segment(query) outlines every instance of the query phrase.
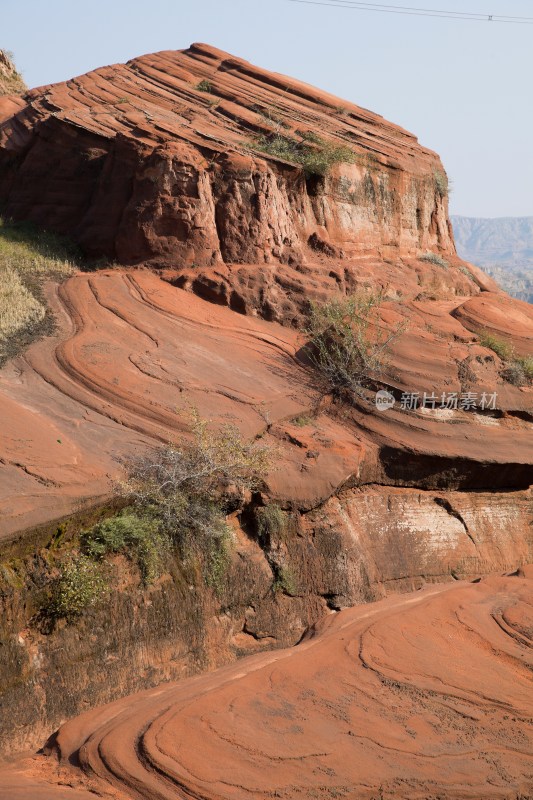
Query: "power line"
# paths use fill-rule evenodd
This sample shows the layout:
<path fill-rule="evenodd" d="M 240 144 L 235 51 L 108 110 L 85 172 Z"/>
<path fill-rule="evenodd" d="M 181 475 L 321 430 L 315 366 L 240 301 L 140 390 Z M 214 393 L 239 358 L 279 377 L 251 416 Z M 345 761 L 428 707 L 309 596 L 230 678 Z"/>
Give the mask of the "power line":
<path fill-rule="evenodd" d="M 416 7 L 407 7 L 394 4 L 395 5 L 370 2 L 365 2 L 357 0 L 334 0 L 334 2 L 341 4 L 346 4 L 352 6 L 364 6 L 369 8 L 364 10 L 396 10 L 440 14 L 445 14 L 451 16 L 463 17 L 480 19 L 484 21 L 491 20 L 533 21 L 533 17 L 505 15 L 491 15 L 478 12 L 458 12 L 445 9 L 431 9 Z"/>
<path fill-rule="evenodd" d="M 450 19 L 466 21 L 507 23 L 512 24 L 533 25 L 533 17 L 517 17 L 501 15 L 480 14 L 465 12 L 442 11 L 438 10 L 358 2 L 351 0 L 289 0 L 292 2 L 322 6 L 326 7 L 394 14 L 400 15 L 421 16 L 439 19 Z"/>

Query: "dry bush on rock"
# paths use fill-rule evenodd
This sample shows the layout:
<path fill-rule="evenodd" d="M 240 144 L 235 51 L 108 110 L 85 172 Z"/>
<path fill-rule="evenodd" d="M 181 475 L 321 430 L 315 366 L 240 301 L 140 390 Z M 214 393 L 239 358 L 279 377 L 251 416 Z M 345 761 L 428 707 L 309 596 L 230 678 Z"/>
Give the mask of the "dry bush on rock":
<path fill-rule="evenodd" d="M 362 293 L 331 300 L 323 304 L 312 304 L 306 331 L 310 341 L 311 359 L 317 371 L 324 381 L 329 391 L 342 394 L 346 390 L 358 394 L 367 386 L 379 378 L 388 362 L 390 346 L 406 329 L 406 323 L 399 323 L 391 328 L 385 328 L 380 320 L 379 309 L 384 299 L 383 292 Z"/>

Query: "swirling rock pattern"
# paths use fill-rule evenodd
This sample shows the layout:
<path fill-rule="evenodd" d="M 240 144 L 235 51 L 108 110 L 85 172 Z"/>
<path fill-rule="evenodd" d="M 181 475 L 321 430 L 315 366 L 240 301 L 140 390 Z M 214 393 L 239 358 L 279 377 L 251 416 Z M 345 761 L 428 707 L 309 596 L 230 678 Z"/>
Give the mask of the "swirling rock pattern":
<path fill-rule="evenodd" d="M 104 793 L 113 789 L 134 800 L 301 798 L 330 798 L 416 800 L 470 800 L 529 797 L 533 791 L 533 747 L 531 673 L 533 662 L 533 573 L 527 568 L 517 576 L 485 579 L 478 583 L 436 587 L 328 616 L 296 648 L 252 657 L 211 674 L 127 698 L 72 720 L 60 729 L 51 748 L 58 753 L 62 765 L 80 764 L 64 773 L 63 780 L 79 781 Z"/>
<path fill-rule="evenodd" d="M 498 388 L 498 408 L 487 415 L 463 411 L 414 413 L 397 407 L 383 415 L 367 404 L 338 414 L 334 408 L 323 407 L 312 375 L 297 356 L 304 340 L 297 331 L 206 302 L 161 280 L 149 270 L 111 270 L 74 276 L 60 287 L 50 288 L 49 297 L 62 329 L 59 337 L 36 342 L 24 355 L 3 370 L 0 403 L 5 426 L 0 442 L 0 530 L 5 536 L 69 512 L 77 503 L 105 496 L 121 469 L 116 457 L 135 453 L 187 430 L 187 410 L 192 405 L 213 422 L 233 421 L 247 437 L 262 433 L 279 448 L 281 468 L 268 479 L 272 494 L 304 511 L 317 507 L 342 488 L 374 483 L 431 489 L 526 489 L 532 482 L 531 390 L 504 383 L 497 375 L 497 357 L 471 342 L 471 335 L 453 315 L 461 302 L 419 302 L 403 307 L 389 303 L 385 321 L 408 317 L 409 329 L 395 345 L 387 379 L 396 391 L 461 391 L 460 364 L 469 358 L 473 378 L 470 387 L 479 393 Z M 523 312 L 522 338 L 532 334 L 533 319 Z M 308 413 L 314 414 L 313 424 L 300 428 L 292 420 Z"/>

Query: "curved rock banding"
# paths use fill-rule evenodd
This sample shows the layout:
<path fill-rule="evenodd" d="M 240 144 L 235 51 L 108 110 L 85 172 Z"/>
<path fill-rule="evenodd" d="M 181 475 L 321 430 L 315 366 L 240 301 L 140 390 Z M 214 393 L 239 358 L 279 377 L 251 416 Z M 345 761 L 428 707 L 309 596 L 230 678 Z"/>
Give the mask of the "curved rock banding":
<path fill-rule="evenodd" d="M 0 104 L 0 197 L 11 214 L 70 234 L 89 250 L 149 269 L 114 268 L 76 274 L 61 286 L 51 283 L 46 292 L 59 324 L 56 336 L 35 343 L 1 372 L 0 413 L 7 425 L 0 439 L 0 537 L 25 539 L 24 531 L 106 498 L 121 473 L 120 460 L 186 432 L 187 409 L 192 405 L 215 426 L 234 421 L 245 437 L 259 436 L 275 446 L 280 460 L 255 503 L 276 502 L 294 523 L 294 532 L 274 553 L 249 538 L 245 519 L 235 513 L 236 560 L 256 580 L 250 598 L 243 589 L 227 615 L 209 595 L 201 630 L 207 638 L 205 662 L 213 666 L 267 646 L 296 643 L 308 624 L 322 613 L 436 581 L 514 569 L 530 560 L 533 432 L 532 388 L 505 381 L 503 360 L 479 343 L 478 332 L 485 329 L 505 339 L 521 357 L 531 352 L 533 317 L 530 307 L 508 299 L 490 279 L 455 256 L 439 157 L 421 147 L 413 136 L 370 113 L 287 78 L 268 73 L 207 46 L 194 44 L 189 50 L 145 56 Z M 170 575 L 148 591 L 109 599 L 133 645 L 118 647 L 101 611 L 48 639 L 29 628 L 24 602 L 11 589 L 1 598 L 13 623 L 4 640 L 36 702 L 33 718 L 25 710 L 24 684 L 8 677 L 13 749 L 36 744 L 65 718 L 85 707 L 198 669 L 182 617 L 148 633 L 151 607 L 169 609 L 162 600 L 176 597 Z M 383 291 L 382 324 L 388 329 L 405 322 L 406 332 L 395 342 L 381 382 L 396 397 L 396 407 L 383 414 L 366 398 L 345 406 L 322 394 L 303 356 L 306 340 L 300 333 L 308 303 L 369 288 Z M 58 740 L 63 756 L 79 753 L 84 764 L 107 780 L 114 764 L 130 794 L 140 790 L 130 768 L 144 780 L 162 758 L 185 793 L 201 778 L 198 763 L 178 761 L 158 702 L 174 697 L 174 687 L 145 695 L 149 721 L 142 702 L 127 734 L 146 743 L 146 756 L 110 725 L 103 736 L 100 724 L 110 709 L 63 728 Z M 310 179 L 298 165 L 260 151 L 255 136 L 272 134 L 278 127 L 292 137 L 320 137 L 353 150 L 354 162 L 337 164 L 327 176 Z M 443 791 L 455 792 L 456 757 L 438 743 L 430 754 L 416 747 L 417 733 L 434 727 L 437 669 L 424 689 L 430 723 L 417 718 L 409 729 L 394 719 L 383 737 L 388 753 L 393 732 L 424 774 L 427 761 L 443 763 Z M 506 614 L 493 623 L 517 644 L 527 627 L 522 621 L 526 581 L 457 589 L 459 601 L 491 605 L 492 591 Z M 481 393 L 497 390 L 493 409 L 403 409 L 402 393 Z M 525 790 L 525 760 L 503 748 L 512 768 L 507 778 L 497 756 L 476 760 L 470 797 L 485 778 L 500 797 L 499 777 Z M 293 571 L 299 594 L 273 592 L 273 559 Z M 406 672 L 397 665 L 378 673 L 390 709 Z M 313 764 L 315 785 L 339 793 L 328 757 Z M 430 618 L 459 632 L 447 608 L 435 608 L 429 593 L 419 596 Z M 335 638 L 336 621 L 323 636 L 339 656 L 341 681 L 353 664 Z M 287 726 L 295 763 L 326 751 L 299 752 L 297 719 Z M 489 650 L 500 635 L 478 611 L 473 614 Z M 353 641 L 387 637 L 379 627 L 360 630 L 354 616 Z M 60 654 L 76 639 L 87 645 L 75 666 Z M 361 792 L 380 793 L 367 777 L 345 773 Z M 498 748 L 486 724 L 477 743 L 492 755 Z M 246 792 L 265 796 L 253 763 Z M 267 719 L 286 719 L 267 697 L 262 706 Z M 64 692 L 76 683 L 80 669 L 91 692 Z M 160 723 L 165 752 L 148 743 Z M 278 663 L 278 656 L 257 657 L 258 671 Z M 227 699 L 219 676 L 205 686 Z M 93 674 L 102 652 L 107 660 L 105 675 Z M 377 772 L 376 755 L 362 750 L 370 768 Z M 343 698 L 331 698 L 342 724 Z M 228 788 L 212 759 L 213 780 Z M 209 716 L 211 733 L 227 723 Z M 87 724 L 98 753 L 80 731 Z M 494 646 L 494 669 L 505 676 Z M 467 696 L 469 675 L 457 675 Z M 263 756 L 279 761 L 270 743 Z M 503 666 L 520 660 L 514 649 Z M 230 734 L 225 746 L 243 745 Z M 382 726 L 379 707 L 371 715 Z M 290 798 L 293 784 L 280 788 Z M 401 780 L 411 781 L 408 764 Z"/>
<path fill-rule="evenodd" d="M 356 797 L 365 800 L 381 795 L 399 800 L 420 800 L 431 797 L 472 799 L 526 796 L 533 790 L 530 672 L 532 664 L 532 573 L 518 577 L 490 578 L 477 583 L 438 587 L 343 612 L 321 622 L 302 644 L 291 650 L 257 656 L 205 676 L 138 695 L 86 714 L 62 726 L 52 744 L 62 763 L 77 762 L 89 785 L 100 790 L 117 789 L 130 798 L 173 800 L 178 797 L 208 800 L 238 798 Z"/>

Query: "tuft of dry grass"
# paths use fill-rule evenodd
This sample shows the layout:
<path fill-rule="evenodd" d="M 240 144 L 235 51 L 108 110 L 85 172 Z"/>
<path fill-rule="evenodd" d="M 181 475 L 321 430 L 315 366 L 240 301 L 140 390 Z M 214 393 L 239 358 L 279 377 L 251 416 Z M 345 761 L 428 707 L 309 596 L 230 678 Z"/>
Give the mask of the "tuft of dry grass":
<path fill-rule="evenodd" d="M 48 233 L 39 231 L 30 226 L 9 222 L 0 218 L 0 364 L 45 330 L 49 316 L 42 297 L 42 284 L 48 278 L 63 279 L 72 273 L 77 257 L 75 250 L 58 237 Z"/>
<path fill-rule="evenodd" d="M 16 271 L 9 266 L 0 265 L 0 348 L 2 341 L 15 335 L 20 329 L 35 325 L 43 320 L 45 315 L 45 308 L 34 296 L 24 284 Z"/>
<path fill-rule="evenodd" d="M 27 90 L 26 86 L 21 75 L 17 70 L 13 61 L 13 54 L 9 51 L 0 49 L 0 96 L 13 94 L 18 95 L 24 94 Z"/>

